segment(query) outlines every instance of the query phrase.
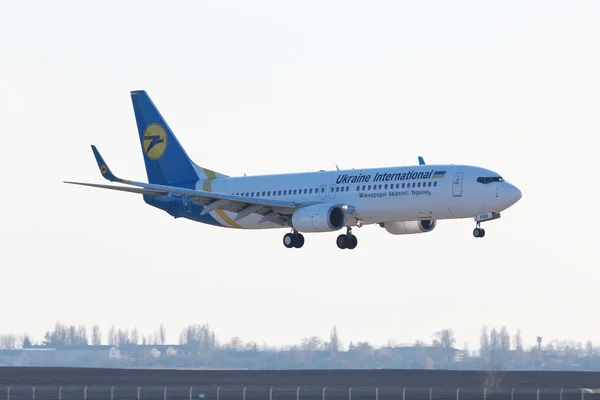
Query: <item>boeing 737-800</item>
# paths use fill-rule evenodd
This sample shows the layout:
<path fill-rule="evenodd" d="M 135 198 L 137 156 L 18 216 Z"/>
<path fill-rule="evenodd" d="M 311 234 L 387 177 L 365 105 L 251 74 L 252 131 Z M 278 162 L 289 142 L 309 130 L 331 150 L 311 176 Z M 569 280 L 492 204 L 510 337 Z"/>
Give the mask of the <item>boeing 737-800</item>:
<path fill-rule="evenodd" d="M 288 248 L 301 248 L 304 244 L 304 233 L 346 231 L 337 237 L 336 244 L 341 249 L 355 249 L 358 241 L 351 228 L 358 226 L 377 224 L 391 234 L 398 235 L 432 232 L 439 220 L 474 218 L 476 225 L 472 235 L 481 239 L 486 231 L 479 226 L 483 222 L 500 218 L 500 213 L 515 204 L 521 197 L 521 190 L 506 181 L 497 173 L 480 167 L 461 165 L 427 165 L 419 156 L 419 165 L 384 168 L 342 170 L 251 176 L 231 177 L 197 165 L 191 160 L 148 95 L 145 91 L 132 91 L 131 96 L 149 184 L 121 179 L 114 175 L 94 145 L 91 146 L 103 178 L 125 186 L 74 182 L 69 183 L 142 194 L 144 201 L 176 218 L 185 218 L 210 225 L 242 229 L 268 229 L 287 228 L 292 230 L 283 236 L 283 245 Z"/>

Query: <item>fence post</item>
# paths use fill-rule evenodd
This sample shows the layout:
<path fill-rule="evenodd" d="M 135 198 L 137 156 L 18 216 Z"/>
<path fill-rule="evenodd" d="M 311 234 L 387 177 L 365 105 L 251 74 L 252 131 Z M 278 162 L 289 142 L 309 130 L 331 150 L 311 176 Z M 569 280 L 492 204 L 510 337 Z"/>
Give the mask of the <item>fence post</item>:
<path fill-rule="evenodd" d="M 243 400 L 246 400 L 246 389 L 248 388 L 244 387 L 243 390 Z"/>
<path fill-rule="evenodd" d="M 193 387 L 191 386 L 189 390 L 189 400 L 192 400 L 193 392 Z M 218 391 L 217 393 L 217 400 L 218 398 Z"/>
<path fill-rule="evenodd" d="M 406 388 L 403 388 L 402 395 L 402 399 L 405 400 L 405 392 Z"/>
<path fill-rule="evenodd" d="M 300 387 L 298 387 L 296 393 L 296 400 L 299 400 L 300 398 Z"/>
<path fill-rule="evenodd" d="M 32 391 L 32 400 L 35 400 L 36 388 L 37 387 L 33 386 Z"/>
<path fill-rule="evenodd" d="M 269 392 L 269 400 L 272 400 L 273 398 L 273 389 L 274 388 L 270 387 Z"/>
<path fill-rule="evenodd" d="M 115 386 L 111 387 L 111 400 L 114 400 L 114 387 Z"/>
<path fill-rule="evenodd" d="M 514 400 L 514 387 L 511 391 L 511 400 Z"/>
<path fill-rule="evenodd" d="M 376 390 L 376 400 L 379 400 L 379 387 L 377 387 Z"/>
<path fill-rule="evenodd" d="M 217 400 L 220 400 L 220 391 L 221 387 L 218 387 L 217 390 Z M 190 400 L 192 400 L 192 396 L 190 393 Z"/>
<path fill-rule="evenodd" d="M 348 400 L 351 400 L 352 398 L 352 389 L 350 386 L 349 391 L 349 395 Z"/>
<path fill-rule="evenodd" d="M 62 400 L 62 389 L 63 389 L 61 385 L 59 388 L 59 400 Z M 8 400 L 10 400 L 9 398 Z"/>
<path fill-rule="evenodd" d="M 87 400 L 87 393 L 88 389 L 87 385 L 84 389 L 84 400 Z"/>
<path fill-rule="evenodd" d="M 459 394 L 460 388 L 457 388 L 456 395 L 456 400 L 459 400 L 460 399 Z"/>
<path fill-rule="evenodd" d="M 325 400 L 326 387 L 323 387 L 322 392 L 322 400 Z"/>
<path fill-rule="evenodd" d="M 11 400 L 11 386 L 9 386 L 7 390 L 7 400 Z"/>
<path fill-rule="evenodd" d="M 487 388 L 484 388 L 484 400 L 488 399 L 487 398 Z"/>
<path fill-rule="evenodd" d="M 432 400 L 432 388 L 430 388 L 429 395 L 429 400 Z"/>
<path fill-rule="evenodd" d="M 537 400 L 541 399 L 540 398 L 540 389 L 537 389 L 536 396 Z"/>
<path fill-rule="evenodd" d="M 563 400 L 563 390 L 561 387 L 560 396 L 560 400 Z"/>
<path fill-rule="evenodd" d="M 581 400 L 584 400 L 585 395 L 584 394 L 584 389 L 581 389 Z"/>
<path fill-rule="evenodd" d="M 167 400 L 167 387 L 165 387 L 164 390 L 164 400 Z"/>
<path fill-rule="evenodd" d="M 137 394 L 137 400 L 140 400 L 141 398 L 141 387 L 142 386 L 138 387 Z"/>

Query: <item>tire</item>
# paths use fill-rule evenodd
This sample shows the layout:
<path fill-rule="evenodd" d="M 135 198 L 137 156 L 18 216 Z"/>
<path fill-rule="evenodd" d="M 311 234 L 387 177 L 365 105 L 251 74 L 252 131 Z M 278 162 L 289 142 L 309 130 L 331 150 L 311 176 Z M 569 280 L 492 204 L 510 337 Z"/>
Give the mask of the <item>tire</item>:
<path fill-rule="evenodd" d="M 485 235 L 485 229 L 481 229 L 480 238 L 483 238 Z"/>
<path fill-rule="evenodd" d="M 294 245 L 294 247 L 297 248 L 302 248 L 305 242 L 305 239 L 303 235 L 299 233 L 295 236 Z"/>
<path fill-rule="evenodd" d="M 479 238 L 481 235 L 481 230 L 479 228 L 475 228 L 473 231 L 473 235 L 475 238 Z"/>
<path fill-rule="evenodd" d="M 284 235 L 283 239 L 283 243 L 286 248 L 293 248 L 295 243 L 295 238 L 293 234 L 289 233 L 288 233 Z"/>
<path fill-rule="evenodd" d="M 353 235 L 349 235 L 349 242 L 347 248 L 353 250 L 351 249 L 355 249 L 357 247 L 358 241 L 357 237 Z"/>
<path fill-rule="evenodd" d="M 346 249 L 348 244 L 348 240 L 346 235 L 344 234 L 337 236 L 337 238 L 336 243 L 339 249 Z"/>

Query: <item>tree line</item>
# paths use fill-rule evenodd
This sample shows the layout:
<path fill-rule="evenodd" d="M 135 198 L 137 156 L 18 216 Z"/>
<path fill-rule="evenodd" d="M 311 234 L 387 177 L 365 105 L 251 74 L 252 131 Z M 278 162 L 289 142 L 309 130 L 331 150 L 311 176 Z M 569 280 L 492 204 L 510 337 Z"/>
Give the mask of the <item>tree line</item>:
<path fill-rule="evenodd" d="M 35 346 L 52 347 L 100 345 L 105 344 L 116 346 L 131 345 L 167 345 L 167 332 L 164 324 L 159 324 L 155 331 L 144 335 L 135 326 L 131 330 L 111 326 L 105 340 L 99 325 L 93 325 L 89 333 L 86 325 L 67 325 L 57 321 L 53 329 L 45 332 L 44 339 L 35 343 L 29 335 L 0 334 L 0 349 L 27 348 Z M 218 337 L 208 324 L 192 324 L 181 330 L 178 343 L 182 347 L 188 349 L 190 354 L 207 354 L 216 350 L 251 351 L 279 351 L 300 350 L 306 352 L 326 351 L 335 353 L 344 351 L 359 351 L 363 353 L 371 353 L 379 349 L 399 346 L 392 342 L 380 347 L 374 347 L 368 341 L 350 342 L 345 350 L 336 327 L 332 328 L 329 338 L 325 339 L 315 336 L 302 338 L 300 343 L 277 347 L 270 346 L 265 343 L 245 342 L 237 336 L 224 343 L 219 341 Z M 552 340 L 541 345 L 524 348 L 521 331 L 517 330 L 512 336 L 505 327 L 489 329 L 485 324 L 481 329 L 479 351 L 475 353 L 471 352 L 467 344 L 461 349 L 466 357 L 478 357 L 491 365 L 513 362 L 515 357 L 524 358 L 525 353 L 540 352 L 547 354 L 574 358 L 596 356 L 600 355 L 600 348 L 594 347 L 592 340 L 585 343 L 563 340 Z M 403 347 L 433 347 L 454 348 L 457 343 L 452 329 L 448 328 L 433 333 L 430 343 L 418 340 Z"/>

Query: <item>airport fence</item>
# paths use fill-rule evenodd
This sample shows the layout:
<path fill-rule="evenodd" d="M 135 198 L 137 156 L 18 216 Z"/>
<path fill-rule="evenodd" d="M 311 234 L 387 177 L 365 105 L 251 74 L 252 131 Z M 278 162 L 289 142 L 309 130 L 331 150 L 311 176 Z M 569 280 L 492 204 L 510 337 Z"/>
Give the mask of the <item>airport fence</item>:
<path fill-rule="evenodd" d="M 224 386 L 87 386 L 32 386 L 15 385 L 11 386 L 0 386 L 0 400 L 600 400 L 600 391 L 588 389 L 540 389 L 480 388 L 458 388 L 454 389 L 432 388 L 364 387 L 300 387 Z"/>

